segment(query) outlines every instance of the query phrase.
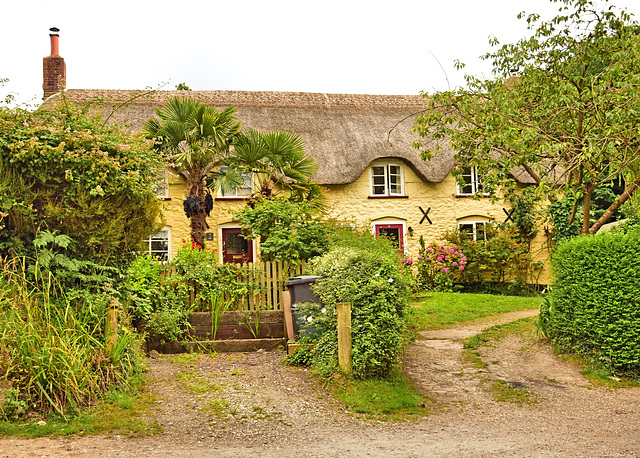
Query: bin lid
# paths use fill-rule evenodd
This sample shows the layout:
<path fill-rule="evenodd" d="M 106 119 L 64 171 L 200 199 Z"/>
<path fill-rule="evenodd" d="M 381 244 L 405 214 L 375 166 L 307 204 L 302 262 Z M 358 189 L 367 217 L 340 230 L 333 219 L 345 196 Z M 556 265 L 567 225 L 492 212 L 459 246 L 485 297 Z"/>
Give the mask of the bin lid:
<path fill-rule="evenodd" d="M 325 278 L 322 276 L 304 275 L 302 276 L 292 277 L 287 283 L 286 285 L 289 286 L 300 284 L 309 284 L 314 282 L 318 279 Z"/>

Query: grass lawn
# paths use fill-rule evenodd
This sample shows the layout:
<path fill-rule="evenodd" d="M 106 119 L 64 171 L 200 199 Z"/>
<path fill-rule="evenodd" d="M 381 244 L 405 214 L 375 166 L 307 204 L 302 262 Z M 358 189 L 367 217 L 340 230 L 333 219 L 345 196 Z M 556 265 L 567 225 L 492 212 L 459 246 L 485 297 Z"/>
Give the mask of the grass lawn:
<path fill-rule="evenodd" d="M 414 300 L 409 321 L 416 331 L 428 329 L 437 329 L 489 316 L 513 311 L 539 308 L 542 301 L 541 297 L 504 296 L 481 294 L 451 293 L 441 293 L 433 292 L 424 297 L 419 297 Z"/>

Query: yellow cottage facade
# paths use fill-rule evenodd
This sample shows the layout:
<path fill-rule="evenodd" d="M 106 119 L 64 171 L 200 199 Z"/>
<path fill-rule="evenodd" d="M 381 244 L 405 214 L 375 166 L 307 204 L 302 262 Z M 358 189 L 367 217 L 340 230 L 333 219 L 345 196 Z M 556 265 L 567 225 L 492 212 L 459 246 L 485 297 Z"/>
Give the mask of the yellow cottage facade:
<path fill-rule="evenodd" d="M 480 233 L 484 224 L 504 222 L 510 210 L 500 202 L 492 204 L 489 198 L 473 198 L 479 184 L 474 169 L 464 169 L 465 186 L 459 187 L 451 173 L 455 166 L 453 150 L 444 148 L 430 161 L 422 161 L 411 143 L 418 137 L 412 130 L 415 116 L 427 107 L 427 101 L 419 96 L 364 95 L 301 93 L 224 91 L 159 91 L 140 97 L 133 91 L 68 90 L 65 95 L 78 104 L 98 99 L 107 101 L 107 106 L 119 107 L 112 116 L 115 121 L 139 131 L 145 121 L 154 115 L 154 108 L 162 106 L 170 98 L 176 96 L 192 97 L 220 108 L 235 106 L 243 128 L 263 130 L 287 130 L 299 133 L 305 142 L 307 154 L 315 159 L 319 167 L 313 179 L 326 188 L 329 205 L 329 217 L 371 229 L 374 234 L 383 234 L 395 238 L 406 255 L 415 258 L 418 254 L 420 236 L 428 243 L 441 241 L 446 233 L 459 228 L 474 234 Z M 240 228 L 232 213 L 245 205 L 243 194 L 250 193 L 248 188 L 229 195 L 214 194 L 214 207 L 208 218 L 207 244 L 219 250 L 221 261 L 257 261 L 259 250 L 255 241 L 247 242 L 239 236 Z M 149 241 L 149 250 L 171 259 L 184 241 L 190 242 L 190 227 L 182 206 L 186 191 L 185 180 L 180 176 L 167 171 L 167 184 L 159 190 L 159 198 L 164 201 L 165 229 Z M 545 238 L 539 235 L 531 247 L 534 261 L 547 261 L 549 253 L 545 246 Z M 514 177 L 523 187 L 532 182 L 524 171 L 514 170 Z M 537 280 L 542 284 L 549 284 L 549 273 L 546 265 Z"/>

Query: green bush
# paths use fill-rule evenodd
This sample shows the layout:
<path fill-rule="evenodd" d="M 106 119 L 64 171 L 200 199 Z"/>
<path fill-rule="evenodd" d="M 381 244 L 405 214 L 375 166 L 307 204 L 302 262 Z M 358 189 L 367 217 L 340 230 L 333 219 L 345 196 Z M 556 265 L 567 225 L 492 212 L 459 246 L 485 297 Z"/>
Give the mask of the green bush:
<path fill-rule="evenodd" d="M 90 114 L 91 107 L 76 108 L 66 103 L 29 112 L 21 109 L 0 108 L 0 213 L 2 220 L 0 231 L 0 256 L 17 254 L 32 259 L 37 258 L 32 240 L 43 230 L 73 238 L 74 242 L 67 246 L 64 255 L 71 260 L 79 260 L 100 265 L 125 266 L 147 237 L 158 229 L 161 206 L 153 190 L 164 167 L 158 155 L 150 151 L 145 140 Z"/>
<path fill-rule="evenodd" d="M 640 229 L 625 234 L 609 232 L 588 237 L 578 237 L 560 244 L 552 258 L 554 282 L 550 298 L 541 308 L 541 326 L 546 335 L 563 351 L 579 353 L 610 369 L 614 373 L 639 377 L 640 371 L 640 294 Z"/>
<path fill-rule="evenodd" d="M 535 283 L 535 272 L 540 266 L 532 262 L 528 242 L 521 237 L 516 227 L 494 227 L 488 224 L 485 232 L 486 240 L 473 241 L 468 235 L 458 231 L 452 232 L 446 235 L 445 239 L 464 253 L 465 259 L 464 270 L 457 271 L 456 280 L 464 285 L 465 291 L 484 291 L 488 292 L 499 291 L 503 293 L 514 294 L 522 292 L 530 292 L 529 283 Z"/>
<path fill-rule="evenodd" d="M 139 381 L 142 370 L 139 354 L 140 343 L 136 335 L 124 326 L 120 326 L 117 344 L 113 349 L 107 350 L 104 334 L 105 312 L 110 298 L 102 294 L 96 294 L 83 290 L 60 291 L 60 286 L 51 275 L 38 279 L 38 283 L 29 281 L 25 268 L 27 263 L 17 261 L 0 267 L 0 371 L 13 390 L 5 404 L 0 407 L 0 416 L 15 418 L 30 411 L 68 415 L 90 405 L 110 391 L 131 388 Z"/>
<path fill-rule="evenodd" d="M 324 331 L 314 347 L 314 363 L 325 377 L 331 375 L 338 368 L 337 349 L 337 334 L 336 303 L 351 302 L 352 318 L 352 373 L 354 377 L 363 379 L 387 376 L 395 365 L 403 343 L 402 334 L 405 324 L 405 310 L 410 289 L 411 279 L 394 248 L 384 239 L 374 240 L 370 234 L 364 236 L 361 232 L 342 229 L 339 237 L 335 239 L 333 248 L 326 254 L 312 261 L 311 273 L 327 277 L 315 281 L 313 291 L 318 295 L 326 309 L 315 317 L 314 324 Z"/>

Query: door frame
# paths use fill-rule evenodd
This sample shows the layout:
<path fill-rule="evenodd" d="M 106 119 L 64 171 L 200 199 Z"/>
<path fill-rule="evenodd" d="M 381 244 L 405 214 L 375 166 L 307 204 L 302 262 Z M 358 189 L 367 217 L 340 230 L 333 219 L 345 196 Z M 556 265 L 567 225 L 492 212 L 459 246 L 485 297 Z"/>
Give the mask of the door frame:
<path fill-rule="evenodd" d="M 379 229 L 384 228 L 399 228 L 399 252 L 406 254 L 407 252 L 407 236 L 406 221 L 402 220 L 387 220 L 380 220 L 372 221 L 372 232 L 375 236 L 379 236 Z"/>

